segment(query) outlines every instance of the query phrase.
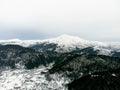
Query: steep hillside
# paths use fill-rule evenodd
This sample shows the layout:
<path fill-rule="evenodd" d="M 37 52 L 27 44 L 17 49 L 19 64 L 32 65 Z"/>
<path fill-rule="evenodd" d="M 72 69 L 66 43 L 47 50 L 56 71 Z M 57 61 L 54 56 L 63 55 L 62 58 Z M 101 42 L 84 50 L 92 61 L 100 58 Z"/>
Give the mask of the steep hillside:
<path fill-rule="evenodd" d="M 50 73 L 65 73 L 63 74 L 71 78 L 72 79 L 77 79 L 81 76 L 86 75 L 90 73 L 92 73 L 98 71 L 102 71 L 114 69 L 120 68 L 120 58 L 107 56 L 101 55 L 95 55 L 91 54 L 87 55 L 83 54 L 84 55 L 72 55 L 74 54 L 70 55 L 63 61 L 58 64 L 54 65 L 53 67 L 50 71 Z"/>
<path fill-rule="evenodd" d="M 69 90 L 119 90 L 120 88 L 120 81 L 119 83 L 120 79 L 120 68 L 116 69 L 114 69 L 106 71 L 99 72 L 95 72 L 91 74 L 84 76 L 78 79 L 73 81 L 72 83 L 68 84 Z"/>
<path fill-rule="evenodd" d="M 35 49 L 26 48 L 21 46 L 15 45 L 1 45 L 0 48 L 0 67 L 1 69 L 6 68 L 17 68 L 18 66 L 23 67 L 28 69 L 32 69 L 41 65 L 46 66 L 50 63 L 56 63 L 62 59 L 60 58 L 62 58 L 65 56 L 62 57 L 61 54 L 59 54 L 55 52 L 48 52 L 50 51 L 46 52 L 48 51 L 44 52 L 40 52 L 33 50 Z"/>

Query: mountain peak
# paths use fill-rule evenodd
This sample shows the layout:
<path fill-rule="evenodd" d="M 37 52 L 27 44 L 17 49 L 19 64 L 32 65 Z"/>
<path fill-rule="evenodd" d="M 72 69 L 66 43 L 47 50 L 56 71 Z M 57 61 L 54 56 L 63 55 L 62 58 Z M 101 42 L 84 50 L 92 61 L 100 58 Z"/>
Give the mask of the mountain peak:
<path fill-rule="evenodd" d="M 58 37 L 44 40 L 22 40 L 16 39 L 4 40 L 0 40 L 0 44 L 4 45 L 9 44 L 21 45 L 22 46 L 28 47 L 32 45 L 35 45 L 43 43 L 49 43 L 47 44 L 52 43 L 59 45 L 57 46 L 60 47 L 64 49 L 68 48 L 69 49 L 73 49 L 77 47 L 80 48 L 84 48 L 92 46 L 102 47 L 106 45 L 105 44 L 100 42 L 92 41 L 85 40 L 77 36 L 67 35 L 68 34 L 64 34 L 59 36 Z"/>
<path fill-rule="evenodd" d="M 76 36 L 66 35 L 68 34 L 63 34 L 63 35 L 56 37 L 58 38 L 54 38 L 46 40 L 45 39 L 46 42 L 58 44 L 60 46 L 64 46 L 65 48 L 67 47 L 74 48 L 72 47 L 76 48 L 76 46 L 82 47 L 86 47 L 87 44 L 88 46 L 89 41 L 82 39 Z"/>
<path fill-rule="evenodd" d="M 79 37 L 65 34 L 64 34 L 60 36 L 59 36 L 56 38 L 54 38 L 54 42 L 55 41 L 68 44 L 76 43 L 81 42 L 86 42 L 87 40 L 82 39 Z"/>

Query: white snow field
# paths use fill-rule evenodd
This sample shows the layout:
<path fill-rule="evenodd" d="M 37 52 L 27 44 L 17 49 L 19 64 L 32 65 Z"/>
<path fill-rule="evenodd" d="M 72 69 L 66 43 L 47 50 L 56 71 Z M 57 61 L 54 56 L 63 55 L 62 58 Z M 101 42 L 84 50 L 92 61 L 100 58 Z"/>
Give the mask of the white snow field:
<path fill-rule="evenodd" d="M 48 68 L 42 67 L 38 67 L 40 68 L 29 70 L 21 69 L 11 70 L 11 69 L 3 71 L 0 74 L 0 90 L 67 90 L 67 88 L 66 84 L 69 83 L 69 79 L 65 78 L 62 76 L 58 74 L 54 74 L 47 77 L 47 73 L 48 69 L 47 71 Z"/>

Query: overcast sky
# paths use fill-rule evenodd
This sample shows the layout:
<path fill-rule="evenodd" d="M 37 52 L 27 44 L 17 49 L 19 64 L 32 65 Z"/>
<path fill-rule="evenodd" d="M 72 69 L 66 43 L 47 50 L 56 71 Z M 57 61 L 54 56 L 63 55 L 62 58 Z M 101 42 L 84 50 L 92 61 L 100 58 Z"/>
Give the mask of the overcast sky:
<path fill-rule="evenodd" d="M 120 0 L 0 0 L 0 39 L 10 39 L 14 38 L 25 39 L 41 39 L 53 37 L 63 34 L 77 35 L 79 37 L 91 40 L 106 41 L 120 41 Z"/>

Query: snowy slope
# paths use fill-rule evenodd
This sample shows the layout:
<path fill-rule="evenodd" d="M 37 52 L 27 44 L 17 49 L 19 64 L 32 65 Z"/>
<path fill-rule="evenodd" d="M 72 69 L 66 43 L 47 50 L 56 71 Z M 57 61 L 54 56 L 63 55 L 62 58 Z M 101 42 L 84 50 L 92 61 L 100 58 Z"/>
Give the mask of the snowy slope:
<path fill-rule="evenodd" d="M 47 74 L 47 67 L 41 67 L 34 69 L 30 70 L 20 69 L 10 70 L 12 69 L 8 70 L 2 71 L 0 75 L 0 90 L 67 90 L 67 87 L 64 85 L 68 84 L 69 80 L 69 79 L 63 77 L 63 76 L 56 74 L 51 75 L 49 76 L 50 80 L 48 80 L 46 76 Z"/>
<path fill-rule="evenodd" d="M 76 36 L 72 36 L 64 34 L 65 35 L 62 35 L 58 37 L 49 39 L 41 40 L 21 40 L 17 39 L 7 40 L 0 40 L 0 44 L 4 45 L 9 44 L 20 45 L 25 47 L 29 47 L 31 46 L 43 44 L 43 43 L 50 44 L 52 43 L 57 44 L 56 51 L 59 52 L 70 52 L 76 50 L 76 48 L 83 49 L 89 47 L 93 47 L 95 51 L 96 50 L 99 50 L 100 52 L 101 53 L 107 55 L 111 53 L 111 51 L 116 50 L 120 50 L 120 44 L 116 45 L 113 45 L 100 42 L 94 41 L 90 41 L 82 39 Z"/>
<path fill-rule="evenodd" d="M 47 43 L 54 43 L 60 45 L 68 46 L 68 47 L 76 45 L 80 46 L 78 45 L 85 47 L 92 45 L 102 46 L 106 46 L 106 44 L 100 42 L 88 41 L 75 36 L 72 36 L 64 34 L 65 35 L 62 35 L 56 38 L 47 39 L 43 40 L 21 40 L 17 39 L 5 40 L 0 40 L 0 44 L 4 44 L 4 45 L 8 44 L 12 44 L 24 46 L 29 47 L 31 45 L 39 44 L 42 43 L 46 42 Z"/>

